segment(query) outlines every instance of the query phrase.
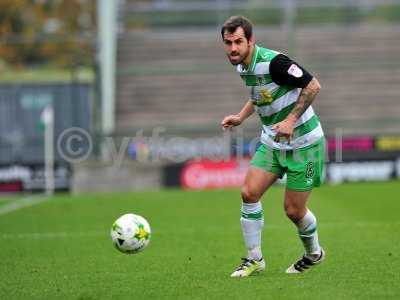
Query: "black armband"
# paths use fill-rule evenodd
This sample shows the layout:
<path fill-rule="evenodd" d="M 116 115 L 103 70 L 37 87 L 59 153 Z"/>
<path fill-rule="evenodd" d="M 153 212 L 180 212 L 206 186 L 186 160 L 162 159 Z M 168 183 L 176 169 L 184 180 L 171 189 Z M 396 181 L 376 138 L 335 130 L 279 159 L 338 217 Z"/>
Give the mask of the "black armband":
<path fill-rule="evenodd" d="M 273 58 L 270 63 L 269 69 L 271 77 L 274 82 L 279 85 L 287 85 L 302 88 L 306 87 L 312 79 L 313 77 L 310 73 L 301 66 L 292 60 L 288 57 L 282 54 L 279 54 Z"/>

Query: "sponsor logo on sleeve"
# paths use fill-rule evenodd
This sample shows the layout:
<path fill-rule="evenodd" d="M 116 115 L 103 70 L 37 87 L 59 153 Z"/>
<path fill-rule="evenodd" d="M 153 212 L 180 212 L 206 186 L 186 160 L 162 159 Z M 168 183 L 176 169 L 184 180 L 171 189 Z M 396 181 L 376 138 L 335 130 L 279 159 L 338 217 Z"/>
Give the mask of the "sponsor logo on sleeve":
<path fill-rule="evenodd" d="M 299 78 L 303 76 L 303 72 L 296 64 L 292 64 L 289 68 L 288 70 L 288 74 L 289 74 L 297 78 Z"/>

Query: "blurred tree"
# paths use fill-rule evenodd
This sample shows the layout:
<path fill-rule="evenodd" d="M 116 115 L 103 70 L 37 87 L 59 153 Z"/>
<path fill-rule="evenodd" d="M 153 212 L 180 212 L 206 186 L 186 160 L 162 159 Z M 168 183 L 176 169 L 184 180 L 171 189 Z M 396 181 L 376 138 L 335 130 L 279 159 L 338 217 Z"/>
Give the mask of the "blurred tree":
<path fill-rule="evenodd" d="M 93 59 L 92 44 L 95 20 L 95 1 L 84 0 L 0 0 L 0 58 L 10 65 L 17 66 L 27 66 L 41 64 L 55 64 L 59 66 L 86 65 L 90 64 Z"/>

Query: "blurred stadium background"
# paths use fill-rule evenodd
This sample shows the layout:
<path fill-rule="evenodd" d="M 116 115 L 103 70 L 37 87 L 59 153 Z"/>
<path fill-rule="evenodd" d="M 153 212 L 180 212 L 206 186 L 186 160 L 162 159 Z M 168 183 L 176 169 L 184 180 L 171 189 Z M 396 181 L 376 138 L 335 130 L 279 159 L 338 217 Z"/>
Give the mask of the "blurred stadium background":
<path fill-rule="evenodd" d="M 400 82 L 400 0 L 292 0 L 272 1 L 250 0 L 114 0 L 0 0 L 0 299 L 242 299 L 243 295 L 252 299 L 355 299 L 399 299 L 400 263 L 398 181 L 400 175 L 400 108 L 398 87 Z M 278 185 L 269 190 L 263 202 L 266 224 L 263 234 L 263 248 L 268 264 L 267 270 L 258 277 L 238 282 L 228 276 L 244 249 L 239 224 L 239 188 L 248 165 L 249 156 L 258 143 L 259 129 L 257 116 L 253 116 L 241 127 L 224 134 L 219 125 L 224 115 L 238 112 L 248 97 L 247 90 L 224 55 L 220 35 L 220 26 L 227 17 L 236 14 L 245 15 L 254 22 L 256 39 L 261 45 L 287 53 L 319 78 L 323 88 L 313 105 L 321 119 L 328 141 L 327 185 L 313 191 L 309 207 L 318 215 L 318 230 L 328 258 L 324 265 L 301 277 L 287 277 L 283 270 L 300 254 L 301 248 L 293 227 L 285 217 L 282 208 L 283 186 Z M 152 225 L 152 240 L 149 248 L 137 256 L 125 256 L 113 249 L 109 235 L 110 226 L 117 217 L 129 211 L 143 215 Z"/>
<path fill-rule="evenodd" d="M 254 22 L 256 39 L 262 45 L 287 53 L 306 67 L 321 80 L 323 88 L 314 105 L 319 115 L 328 138 L 329 160 L 326 179 L 332 182 L 373 180 L 387 180 L 400 176 L 400 117 L 400 108 L 397 88 L 400 78 L 400 64 L 397 57 L 400 52 L 400 1 L 386 0 L 294 1 L 239 1 L 231 0 L 197 1 L 162 0 L 146 1 L 2 1 L 1 5 L 0 34 L 0 131 L 0 190 L 5 192 L 42 190 L 45 186 L 44 157 L 44 129 L 39 123 L 46 107 L 54 108 L 55 189 L 78 191 L 145 189 L 184 185 L 189 188 L 237 186 L 241 182 L 246 166 L 246 156 L 255 146 L 253 139 L 259 135 L 258 119 L 254 115 L 242 128 L 229 135 L 221 133 L 219 123 L 224 115 L 237 112 L 247 98 L 247 91 L 224 56 L 219 33 L 220 26 L 227 17 L 234 14 L 244 14 Z M 80 127 L 88 133 L 91 140 L 70 134 L 69 144 L 57 143 L 63 132 L 72 127 Z M 243 154 L 244 160 L 230 161 L 237 154 Z M 214 162 L 222 156 L 225 162 Z M 213 162 L 201 160 L 212 157 Z M 197 157 L 196 165 L 190 162 Z"/>

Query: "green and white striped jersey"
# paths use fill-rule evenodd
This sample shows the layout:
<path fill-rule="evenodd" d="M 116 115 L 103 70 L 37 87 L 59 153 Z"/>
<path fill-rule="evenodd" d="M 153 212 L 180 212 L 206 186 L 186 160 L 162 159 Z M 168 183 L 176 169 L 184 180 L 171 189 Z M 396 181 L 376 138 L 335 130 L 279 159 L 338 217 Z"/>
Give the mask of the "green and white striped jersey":
<path fill-rule="evenodd" d="M 284 120 L 293 109 L 302 89 L 292 85 L 280 85 L 273 81 L 270 70 L 270 63 L 280 53 L 272 50 L 260 47 L 255 45 L 251 64 L 247 70 L 240 63 L 237 67 L 237 71 L 249 89 L 255 110 L 258 114 L 262 123 L 262 127 L 261 142 L 271 148 L 285 150 L 290 150 L 302 148 L 310 145 L 317 141 L 324 136 L 318 117 L 311 106 L 302 115 L 295 124 L 294 135 L 290 143 L 285 142 L 279 143 L 274 141 L 275 132 L 271 129 L 274 124 Z M 293 62 L 287 71 L 289 76 L 299 77 L 303 75 L 303 69 Z"/>

